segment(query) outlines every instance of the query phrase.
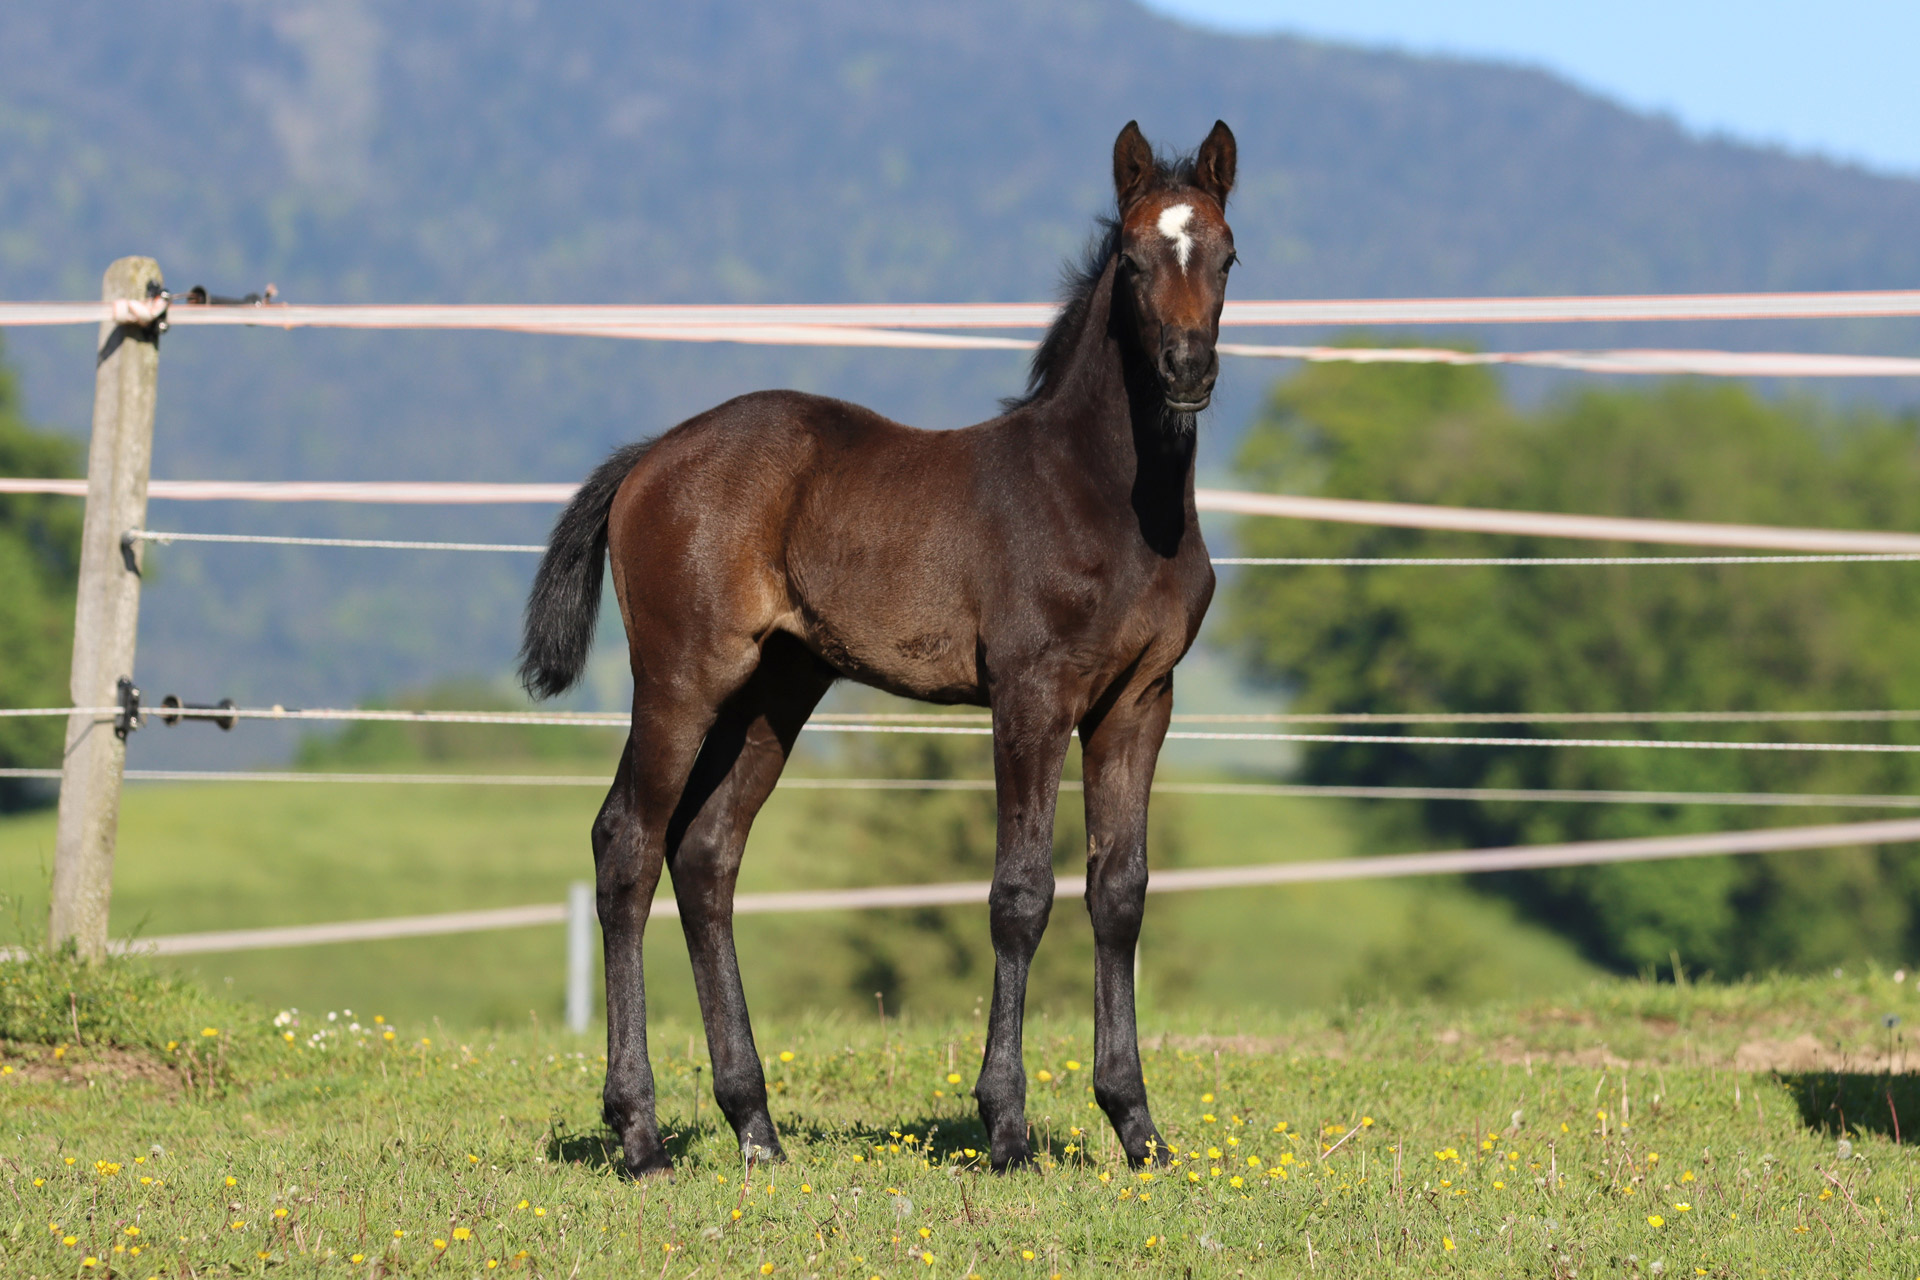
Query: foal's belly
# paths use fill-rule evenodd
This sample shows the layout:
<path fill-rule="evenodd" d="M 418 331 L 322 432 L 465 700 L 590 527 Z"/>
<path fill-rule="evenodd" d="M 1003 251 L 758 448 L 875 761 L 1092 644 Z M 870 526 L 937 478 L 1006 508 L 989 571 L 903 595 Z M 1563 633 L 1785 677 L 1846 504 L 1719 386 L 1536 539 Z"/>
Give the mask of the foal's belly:
<path fill-rule="evenodd" d="M 870 596 L 857 607 L 842 599 L 838 608 L 824 602 L 804 602 L 786 628 L 843 677 L 905 697 L 941 703 L 986 704 L 980 684 L 975 625 L 971 617 L 920 606 L 911 597 L 886 600 Z"/>

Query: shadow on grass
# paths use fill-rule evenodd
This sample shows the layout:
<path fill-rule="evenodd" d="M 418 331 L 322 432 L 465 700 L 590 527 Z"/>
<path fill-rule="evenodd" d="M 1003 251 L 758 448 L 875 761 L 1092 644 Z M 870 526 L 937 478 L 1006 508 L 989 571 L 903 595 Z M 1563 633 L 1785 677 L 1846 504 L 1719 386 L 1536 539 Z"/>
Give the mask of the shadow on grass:
<path fill-rule="evenodd" d="M 1920 1075 L 1819 1071 L 1781 1074 L 1779 1078 L 1797 1102 L 1804 1123 L 1814 1131 L 1835 1135 L 1867 1133 L 1881 1134 L 1903 1142 L 1920 1134 Z"/>
<path fill-rule="evenodd" d="M 830 1125 L 797 1120 L 780 1128 L 785 1143 L 798 1147 L 823 1147 L 851 1142 L 867 1150 L 897 1148 L 900 1154 L 912 1153 L 936 1164 L 986 1167 L 988 1138 L 978 1118 L 946 1116 L 901 1117 L 884 1128 L 858 1124 Z M 581 1133 L 557 1117 L 550 1124 L 546 1149 L 547 1160 L 597 1171 L 621 1171 L 620 1141 L 602 1124 Z M 1030 1129 L 1035 1156 L 1047 1155 L 1064 1164 L 1090 1161 L 1087 1135 L 1077 1136 L 1036 1123 Z M 697 1149 L 717 1131 L 705 1122 L 695 1129 L 661 1135 L 669 1157 L 676 1167 L 691 1161 Z M 1066 1146 L 1076 1146 L 1076 1152 L 1067 1155 Z M 723 1125 L 717 1132 L 728 1137 Z"/>
<path fill-rule="evenodd" d="M 598 1123 L 585 1132 L 574 1131 L 565 1121 L 555 1118 L 550 1125 L 546 1146 L 546 1157 L 550 1163 L 562 1163 L 597 1172 L 625 1173 L 620 1141 L 608 1127 Z M 662 1141 L 671 1162 L 677 1167 L 686 1162 L 702 1138 L 702 1132 L 707 1126 L 687 1132 L 668 1132 L 662 1135 Z"/>

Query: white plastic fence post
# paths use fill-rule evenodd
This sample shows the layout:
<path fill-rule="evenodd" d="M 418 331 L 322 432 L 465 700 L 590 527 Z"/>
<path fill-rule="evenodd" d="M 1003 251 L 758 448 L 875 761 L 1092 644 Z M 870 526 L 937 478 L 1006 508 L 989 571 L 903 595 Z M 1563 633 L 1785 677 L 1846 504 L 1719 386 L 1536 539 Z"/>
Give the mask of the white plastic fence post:
<path fill-rule="evenodd" d="M 589 882 L 577 881 L 570 884 L 567 906 L 567 948 L 566 1021 L 568 1029 L 581 1034 L 587 1030 L 590 1016 L 593 967 L 593 933 L 595 921 L 595 905 L 594 886 Z"/>
<path fill-rule="evenodd" d="M 77 592 L 70 693 L 75 707 L 104 707 L 117 703 L 119 681 L 132 678 L 139 602 L 141 543 L 122 545 L 122 536 L 145 522 L 157 382 L 158 333 L 150 327 L 107 321 L 99 327 L 95 399 L 87 474 L 88 484 Z M 112 719 L 77 713 L 69 717 L 59 798 L 49 929 L 54 946 L 73 938 L 81 956 L 94 961 L 105 955 L 125 742 Z M 104 301 L 147 300 L 163 280 L 157 262 L 145 257 L 127 257 L 110 265 L 103 280 Z"/>

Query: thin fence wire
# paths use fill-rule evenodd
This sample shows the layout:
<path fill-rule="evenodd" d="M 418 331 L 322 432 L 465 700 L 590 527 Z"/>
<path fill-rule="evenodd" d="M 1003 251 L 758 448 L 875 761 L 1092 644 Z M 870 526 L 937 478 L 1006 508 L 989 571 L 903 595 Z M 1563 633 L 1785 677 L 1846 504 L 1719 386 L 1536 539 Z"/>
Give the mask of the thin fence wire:
<path fill-rule="evenodd" d="M 1174 730 L 1166 734 L 1167 740 L 1368 745 L 1779 751 L 1901 754 L 1920 753 L 1920 744 L 1611 738 L 1510 737 L 1418 734 L 1360 734 Z M 1249 723 L 1374 725 L 1470 723 L 1605 724 L 1654 723 L 1902 723 L 1920 719 L 1920 713 L 1903 710 L 1840 712 L 1492 713 L 1184 715 L 1176 718 L 1184 723 Z M 166 708 L 162 715 L 179 720 L 253 720 L 269 722 L 355 722 L 538 726 L 618 729 L 631 726 L 626 712 L 543 712 L 202 706 Z M 802 728 L 809 732 L 992 736 L 990 716 L 977 714 L 869 715 L 851 713 L 819 715 Z M 8 717 L 118 716 L 120 708 L 13 708 L 0 711 Z"/>
<path fill-rule="evenodd" d="M 1522 802 L 1586 804 L 1735 807 L 1920 808 L 1920 796 L 1876 794 L 1481 788 L 1208 782 L 1156 782 L 1155 794 L 1215 797 L 1363 799 L 1409 801 Z M 449 773 L 445 774 L 270 771 L 128 770 L 124 776 L 130 782 L 399 785 L 607 789 L 611 783 L 609 775 Z M 993 779 L 781 778 L 777 786 L 782 790 L 832 792 L 922 792 L 991 793 L 996 789 Z M 0 768 L 0 778 L 58 780 L 62 772 L 49 768 Z M 1070 778 L 1059 783 L 1063 792 L 1080 792 L 1084 784 Z"/>

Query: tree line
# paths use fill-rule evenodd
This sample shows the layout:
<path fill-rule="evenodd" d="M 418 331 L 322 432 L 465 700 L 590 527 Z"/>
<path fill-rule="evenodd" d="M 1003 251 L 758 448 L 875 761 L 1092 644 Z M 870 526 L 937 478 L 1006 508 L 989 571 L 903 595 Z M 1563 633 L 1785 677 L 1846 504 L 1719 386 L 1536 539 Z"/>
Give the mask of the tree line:
<path fill-rule="evenodd" d="M 1870 710 L 1920 707 L 1920 564 L 1887 563 L 1702 567 L 1243 569 L 1225 594 L 1227 635 L 1251 672 L 1291 690 L 1297 711 L 1424 712 Z M 1237 457 L 1245 484 L 1274 492 L 1512 509 L 1877 530 L 1920 530 L 1920 419 L 1696 380 L 1619 388 L 1584 386 L 1528 408 L 1511 403 L 1496 376 L 1479 367 L 1311 365 L 1274 387 Z M 1482 882 L 1621 970 L 1705 969 L 1724 975 L 1920 955 L 1920 860 L 1908 846 L 1516 872 Z M 1773 752 L 1318 745 L 1305 750 L 1301 771 L 1308 782 L 1370 785 L 1912 795 L 1920 776 L 1917 756 Z M 1375 805 L 1370 818 L 1379 844 L 1483 846 L 1648 835 L 1885 816 L 1855 809 L 1432 801 Z M 1237 534 L 1244 555 L 1337 557 L 1681 554 L 1683 550 L 1269 520 L 1244 522 Z M 1503 737 L 1605 736 L 1920 742 L 1920 724 L 1492 726 Z"/>

